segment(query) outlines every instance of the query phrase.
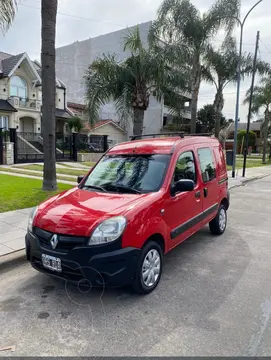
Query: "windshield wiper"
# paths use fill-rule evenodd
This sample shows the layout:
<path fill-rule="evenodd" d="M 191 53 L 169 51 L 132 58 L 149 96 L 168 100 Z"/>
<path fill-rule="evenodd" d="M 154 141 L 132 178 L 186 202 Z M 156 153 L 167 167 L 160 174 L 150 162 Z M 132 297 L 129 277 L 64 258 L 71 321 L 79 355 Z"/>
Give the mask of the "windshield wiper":
<path fill-rule="evenodd" d="M 83 188 L 84 190 L 84 188 L 89 189 L 99 190 L 104 192 L 106 191 L 102 186 L 88 185 L 84 185 Z"/>
<path fill-rule="evenodd" d="M 126 191 L 138 194 L 141 194 L 141 191 L 131 187 L 125 185 L 110 183 L 105 183 L 104 185 L 103 183 L 103 188 L 108 189 L 113 189 Z"/>

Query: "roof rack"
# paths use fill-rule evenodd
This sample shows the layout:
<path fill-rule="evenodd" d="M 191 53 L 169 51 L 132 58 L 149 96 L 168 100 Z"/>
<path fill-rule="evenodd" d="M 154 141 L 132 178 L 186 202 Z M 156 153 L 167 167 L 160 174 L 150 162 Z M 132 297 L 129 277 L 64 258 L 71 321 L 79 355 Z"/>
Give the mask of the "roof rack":
<path fill-rule="evenodd" d="M 152 137 L 152 138 L 168 136 L 180 136 L 178 137 L 183 138 L 186 136 L 210 136 L 213 134 L 211 133 L 196 133 L 192 134 L 180 132 L 176 132 L 176 133 L 171 132 L 169 133 L 158 133 L 152 134 L 136 135 L 130 136 L 131 140 L 132 141 L 146 137 Z"/>

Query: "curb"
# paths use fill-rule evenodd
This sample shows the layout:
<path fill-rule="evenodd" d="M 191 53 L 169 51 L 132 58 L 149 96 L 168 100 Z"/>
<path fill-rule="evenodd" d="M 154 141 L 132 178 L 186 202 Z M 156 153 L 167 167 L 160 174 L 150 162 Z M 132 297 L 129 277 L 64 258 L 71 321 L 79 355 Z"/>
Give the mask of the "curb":
<path fill-rule="evenodd" d="M 25 263 L 27 262 L 26 256 L 25 249 L 20 249 L 22 250 L 15 251 L 9 254 L 3 255 L 0 258 L 0 274 L 2 274 L 6 273 L 15 267 L 13 266 L 15 265 Z"/>
<path fill-rule="evenodd" d="M 238 184 L 233 185 L 228 189 L 230 190 L 237 187 L 245 186 L 247 183 L 258 180 L 271 176 L 271 174 L 267 174 L 269 175 L 264 175 L 251 178 L 247 179 L 245 179 Z"/>

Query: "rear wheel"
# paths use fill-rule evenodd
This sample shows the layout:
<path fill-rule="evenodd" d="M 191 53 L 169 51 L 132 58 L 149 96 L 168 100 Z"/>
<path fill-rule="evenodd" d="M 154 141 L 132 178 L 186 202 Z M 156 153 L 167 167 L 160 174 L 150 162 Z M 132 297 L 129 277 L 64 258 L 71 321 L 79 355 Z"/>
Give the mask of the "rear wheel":
<path fill-rule="evenodd" d="M 216 217 L 209 223 L 209 227 L 212 234 L 217 235 L 221 235 L 225 232 L 227 224 L 227 212 L 225 206 L 222 204 L 221 204 L 218 210 Z"/>
<path fill-rule="evenodd" d="M 132 285 L 133 289 L 136 293 L 143 294 L 148 294 L 154 290 L 158 284 L 160 280 L 162 272 L 163 256 L 162 250 L 159 244 L 154 241 L 150 241 L 142 250 L 138 265 L 134 282 Z"/>

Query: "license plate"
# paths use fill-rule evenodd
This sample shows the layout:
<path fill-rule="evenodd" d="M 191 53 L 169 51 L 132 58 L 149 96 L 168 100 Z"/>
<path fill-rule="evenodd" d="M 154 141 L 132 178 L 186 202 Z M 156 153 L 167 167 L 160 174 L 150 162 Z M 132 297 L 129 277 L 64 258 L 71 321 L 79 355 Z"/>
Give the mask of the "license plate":
<path fill-rule="evenodd" d="M 42 254 L 42 263 L 44 267 L 45 268 L 49 269 L 49 270 L 58 272 L 62 272 L 61 259 L 44 254 Z"/>

